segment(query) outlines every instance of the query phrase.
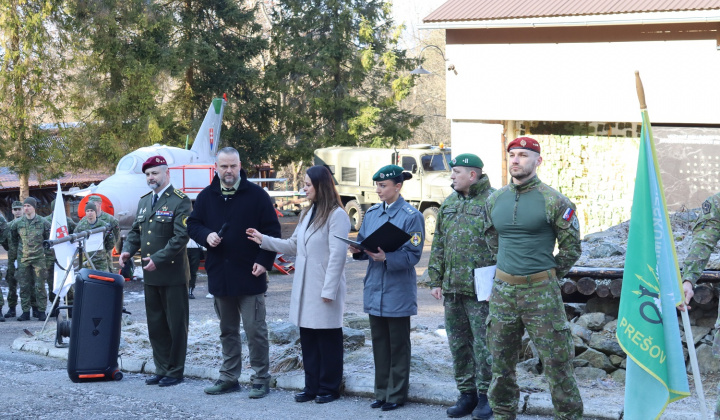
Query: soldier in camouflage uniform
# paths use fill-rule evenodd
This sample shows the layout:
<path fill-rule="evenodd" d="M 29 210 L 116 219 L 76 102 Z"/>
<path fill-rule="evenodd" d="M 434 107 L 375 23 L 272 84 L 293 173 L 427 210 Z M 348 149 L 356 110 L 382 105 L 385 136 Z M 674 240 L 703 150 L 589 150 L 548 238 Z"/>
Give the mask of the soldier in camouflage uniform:
<path fill-rule="evenodd" d="M 555 419 L 582 419 L 583 405 L 576 382 L 573 369 L 574 347 L 562 300 L 558 282 L 569 270 L 581 254 L 579 223 L 575 213 L 575 206 L 569 199 L 539 180 L 535 172 L 542 161 L 539 142 L 527 137 L 512 140 L 508 146 L 508 161 L 512 183 L 498 190 L 487 199 L 486 210 L 485 237 L 492 251 L 497 254 L 497 266 L 488 319 L 488 340 L 493 359 L 491 384 L 487 394 L 496 419 L 516 419 L 519 394 L 515 369 L 520 354 L 523 329 L 527 330 L 539 353 L 550 388 Z M 552 255 L 557 240 L 558 254 Z"/>
<path fill-rule="evenodd" d="M 113 240 L 115 241 L 114 245 L 119 245 L 120 235 L 119 223 L 113 216 L 103 211 L 101 206 L 102 204 L 102 198 L 97 195 L 91 195 L 88 202 L 95 204 L 97 211 L 97 218 L 112 227 L 111 231 Z M 112 250 L 106 254 L 108 271 L 113 272 Z"/>
<path fill-rule="evenodd" d="M 4 316 L 4 318 L 11 318 L 16 317 L 16 308 L 18 300 L 18 295 L 17 290 L 18 286 L 16 274 L 17 254 L 17 249 L 13 249 L 11 245 L 11 239 L 10 230 L 13 224 L 23 217 L 22 214 L 23 204 L 19 201 L 14 201 L 12 205 L 12 210 L 14 218 L 9 224 L 6 233 L 3 246 L 8 250 L 8 266 L 6 274 L 6 280 L 8 284 L 8 295 L 7 299 L 9 308 L 8 312 Z"/>
<path fill-rule="evenodd" d="M 55 253 L 53 248 L 45 250 L 45 253 L 47 269 L 44 276 L 46 284 L 48 285 L 48 296 L 51 303 L 55 302 L 56 295 L 53 290 L 54 290 Z M 74 233 L 77 224 L 68 216 L 66 218 L 68 230 L 70 234 Z M 45 217 L 52 227 L 55 205 L 55 200 L 52 200 L 50 207 L 53 211 L 49 215 Z M 72 305 L 73 301 L 73 288 L 71 287 L 66 295 L 67 305 Z M 58 304 L 55 304 L 50 311 L 50 317 L 56 317 L 58 312 L 57 308 Z M 38 311 L 34 305 L 31 305 L 33 314 L 37 319 L 38 315 Z"/>
<path fill-rule="evenodd" d="M 474 269 L 494 265 L 496 260 L 489 250 L 483 236 L 484 224 L 484 208 L 487 197 L 494 191 L 487 176 L 482 173 L 483 162 L 475 154 L 461 154 L 451 161 L 454 194 L 450 195 L 440 207 L 428 270 L 432 297 L 439 299 L 444 296 L 445 321 L 450 349 L 452 353 L 456 385 L 461 394 L 456 404 L 446 410 L 449 417 L 461 417 L 472 413 L 473 419 L 488 419 L 492 414 L 487 397 L 487 391 L 492 377 L 491 358 L 486 341 L 486 321 L 489 311 L 488 301 L 478 301 L 474 286 Z"/>
<path fill-rule="evenodd" d="M 9 250 L 8 242 L 7 237 L 9 233 L 8 229 L 9 225 L 5 218 L 0 213 L 0 241 L 5 249 Z M 1 309 L 4 305 L 4 299 L 1 291 L 0 294 L 0 312 L 1 314 Z M 0 315 L 0 322 L 5 322 L 5 318 Z"/>
<path fill-rule="evenodd" d="M 47 305 L 47 296 L 44 283 L 44 274 L 47 269 L 42 241 L 50 238 L 50 223 L 43 217 L 36 215 L 37 200 L 29 196 L 23 203 L 24 217 L 13 223 L 11 230 L 11 249 L 18 257 L 18 268 L 16 273 L 20 287 L 21 305 L 23 312 L 17 321 L 30 320 L 30 301 L 33 290 L 35 293 L 36 303 L 39 314 L 38 318 L 43 322 L 46 317 L 45 312 Z"/>
<path fill-rule="evenodd" d="M 87 250 L 87 253 L 90 255 L 92 263 L 95 269 L 101 271 L 109 271 L 107 254 L 112 252 L 114 244 L 112 232 L 106 232 L 104 235 L 103 246 L 100 250 L 94 251 Z M 85 210 L 86 216 L 79 222 L 76 228 L 77 233 L 109 225 L 97 217 L 96 206 L 93 202 L 86 203 Z M 89 261 L 84 261 L 84 267 L 90 267 Z"/>
<path fill-rule="evenodd" d="M 720 238 L 720 192 L 705 200 L 702 204 L 702 214 L 693 228 L 692 240 L 688 254 L 684 260 L 682 272 L 683 286 L 685 297 L 685 304 L 688 305 L 694 294 L 693 288 L 701 275 L 707 264 L 710 256 Z M 720 307 L 718 317 L 715 324 L 716 331 L 713 346 L 717 346 L 720 327 Z M 716 400 L 715 418 L 720 418 L 720 396 Z M 713 348 L 713 353 L 717 355 L 720 349 Z"/>

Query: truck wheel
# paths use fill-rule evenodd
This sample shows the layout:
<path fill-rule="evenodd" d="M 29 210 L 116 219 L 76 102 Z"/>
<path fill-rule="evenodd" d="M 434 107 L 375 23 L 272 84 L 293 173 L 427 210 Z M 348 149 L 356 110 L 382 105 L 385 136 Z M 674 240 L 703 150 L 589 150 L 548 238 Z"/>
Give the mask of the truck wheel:
<path fill-rule="evenodd" d="M 432 243 L 434 237 L 439 209 L 438 207 L 429 207 L 423 211 L 424 222 L 425 226 L 425 243 Z"/>
<path fill-rule="evenodd" d="M 360 204 L 355 200 L 351 200 L 346 204 L 345 209 L 349 216 L 351 224 L 351 228 L 353 231 L 357 231 L 360 229 L 364 215 L 364 211 Z"/>

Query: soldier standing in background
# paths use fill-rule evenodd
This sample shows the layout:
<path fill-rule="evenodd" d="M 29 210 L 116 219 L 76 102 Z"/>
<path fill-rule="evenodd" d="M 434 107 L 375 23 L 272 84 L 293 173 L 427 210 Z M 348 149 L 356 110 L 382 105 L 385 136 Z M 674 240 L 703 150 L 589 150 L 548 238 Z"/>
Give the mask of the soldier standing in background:
<path fill-rule="evenodd" d="M 582 419 L 583 405 L 573 371 L 574 347 L 558 283 L 581 255 L 579 223 L 575 213 L 575 205 L 566 197 L 540 181 L 536 174 L 537 168 L 542 162 L 539 143 L 534 139 L 521 136 L 508 144 L 508 164 L 512 182 L 490 195 L 486 205 L 485 235 L 490 248 L 497 256 L 497 266 L 488 319 L 488 341 L 492 356 L 492 380 L 488 394 L 496 420 L 516 419 L 519 391 L 516 376 L 516 365 L 520 356 L 523 330 L 527 330 L 540 355 L 545 375 L 549 383 L 555 418 L 567 420 Z M 556 240 L 559 254 L 553 256 Z"/>
<path fill-rule="evenodd" d="M 90 257 L 95 270 L 104 271 L 109 271 L 107 255 L 112 252 L 112 250 L 114 243 L 112 232 L 108 231 L 108 232 L 103 233 L 103 247 L 96 251 L 86 250 Z M 85 217 L 77 224 L 76 231 L 80 232 L 106 226 L 110 226 L 108 224 L 97 217 L 96 206 L 93 202 L 88 202 L 85 207 Z M 86 261 L 84 261 L 84 267 L 90 267 L 90 264 Z"/>
<path fill-rule="evenodd" d="M 9 308 L 8 312 L 4 316 L 4 318 L 9 318 L 16 317 L 16 309 L 18 298 L 17 288 L 18 286 L 16 275 L 17 254 L 17 250 L 13 250 L 11 243 L 11 239 L 10 230 L 13 224 L 22 217 L 23 211 L 23 204 L 19 201 L 14 201 L 12 205 L 13 220 L 9 224 L 5 236 L 5 247 L 8 251 L 8 266 L 5 278 L 8 284 L 8 295 L 7 299 Z"/>
<path fill-rule="evenodd" d="M 487 176 L 482 173 L 483 162 L 475 154 L 461 154 L 451 161 L 454 194 L 450 195 L 440 207 L 428 269 L 430 279 L 431 295 L 437 299 L 444 297 L 445 321 L 457 387 L 461 394 L 456 404 L 446 410 L 448 417 L 462 417 L 472 413 L 473 419 L 488 419 L 492 414 L 487 397 L 487 391 L 492 377 L 491 358 L 486 341 L 486 322 L 489 311 L 488 301 L 478 301 L 474 285 L 474 269 L 494 265 L 496 261 L 483 237 L 484 223 L 484 208 L 487 197 L 494 191 Z"/>
<path fill-rule="evenodd" d="M 8 229 L 9 225 L 7 221 L 1 213 L 0 215 L 0 241 L 5 249 L 9 250 L 7 238 L 9 232 Z M 0 313 L 3 306 L 4 306 L 4 300 L 1 290 L 0 292 Z M 0 315 L 0 322 L 5 322 L 5 318 Z"/>
<path fill-rule="evenodd" d="M 103 211 L 101 206 L 102 204 L 102 198 L 97 195 L 91 195 L 89 198 L 88 203 L 92 203 L 95 205 L 96 209 L 97 218 L 110 226 L 113 239 L 115 241 L 114 246 L 119 245 L 120 235 L 119 223 L 113 216 Z M 112 250 L 106 254 L 108 271 L 113 272 Z"/>
<path fill-rule="evenodd" d="M 27 197 L 23 203 L 24 217 L 13 223 L 11 230 L 11 249 L 18 257 L 18 268 L 16 273 L 20 286 L 21 305 L 23 312 L 17 319 L 21 321 L 30 320 L 31 298 L 34 290 L 38 317 L 43 322 L 46 318 L 47 296 L 44 283 L 44 276 L 47 269 L 43 245 L 43 241 L 49 239 L 51 223 L 44 218 L 36 214 L 37 200 L 32 197 Z"/>
<path fill-rule="evenodd" d="M 710 256 L 720 238 L 720 192 L 705 200 L 702 204 L 702 213 L 693 228 L 692 240 L 688 254 L 684 260 L 682 270 L 683 288 L 685 296 L 685 305 L 688 305 L 694 294 L 693 289 L 698 279 L 701 275 L 707 264 Z M 719 307 L 718 317 L 715 323 L 715 338 L 713 342 L 713 346 L 717 346 L 720 324 L 720 309 Z M 715 415 L 717 419 L 720 414 L 720 394 L 716 402 Z M 714 348 L 712 353 L 716 354 L 718 349 Z M 681 307 L 681 311 L 686 309 Z"/>

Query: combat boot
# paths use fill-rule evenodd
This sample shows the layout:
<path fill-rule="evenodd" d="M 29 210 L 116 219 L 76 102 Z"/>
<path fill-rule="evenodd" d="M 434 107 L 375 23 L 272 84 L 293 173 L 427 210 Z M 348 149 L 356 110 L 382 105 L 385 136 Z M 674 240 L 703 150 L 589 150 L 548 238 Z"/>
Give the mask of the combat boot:
<path fill-rule="evenodd" d="M 8 310 L 8 312 L 3 316 L 6 318 L 11 318 L 16 317 L 16 312 L 14 308 L 12 308 Z"/>
<path fill-rule="evenodd" d="M 28 311 L 29 312 L 24 312 L 16 319 L 19 321 L 29 321 L 30 319 L 30 312 Z"/>
<path fill-rule="evenodd" d="M 476 408 L 472 412 L 472 420 L 486 420 L 490 419 L 493 413 L 491 408 L 486 394 L 478 392 L 478 402 Z"/>
<path fill-rule="evenodd" d="M 38 313 L 37 317 L 39 321 L 45 321 L 47 317 L 46 313 L 44 312 L 38 312 Z"/>
<path fill-rule="evenodd" d="M 39 312 L 36 306 L 31 306 L 31 316 L 36 317 L 34 318 L 39 318 Z"/>
<path fill-rule="evenodd" d="M 459 398 L 455 405 L 448 408 L 446 412 L 447 412 L 448 417 L 455 418 L 460 418 L 472 413 L 478 403 L 478 397 L 476 391 L 471 393 L 461 393 Z"/>

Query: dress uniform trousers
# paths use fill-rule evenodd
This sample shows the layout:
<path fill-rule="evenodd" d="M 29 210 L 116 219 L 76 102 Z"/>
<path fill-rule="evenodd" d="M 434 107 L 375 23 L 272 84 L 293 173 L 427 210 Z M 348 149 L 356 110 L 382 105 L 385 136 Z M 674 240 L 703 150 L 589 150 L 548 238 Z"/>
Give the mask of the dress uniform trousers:
<path fill-rule="evenodd" d="M 410 328 L 410 317 L 382 317 L 369 315 L 375 370 L 375 399 L 393 403 L 402 404 L 406 401 L 408 392 L 411 355 Z"/>
<path fill-rule="evenodd" d="M 153 357 L 156 368 L 155 374 L 175 378 L 182 378 L 184 373 L 184 366 L 186 357 L 189 315 L 188 290 L 185 284 L 166 286 L 155 286 L 144 284 L 146 311 L 149 337 L 153 351 Z"/>

